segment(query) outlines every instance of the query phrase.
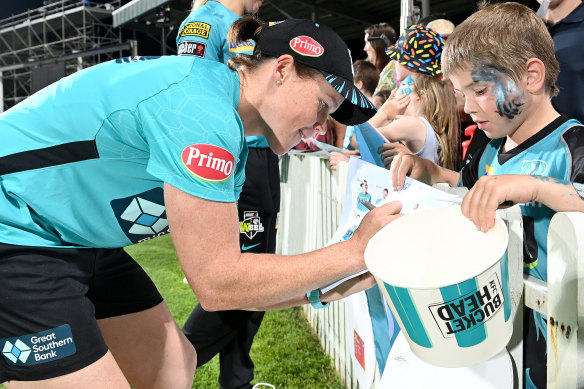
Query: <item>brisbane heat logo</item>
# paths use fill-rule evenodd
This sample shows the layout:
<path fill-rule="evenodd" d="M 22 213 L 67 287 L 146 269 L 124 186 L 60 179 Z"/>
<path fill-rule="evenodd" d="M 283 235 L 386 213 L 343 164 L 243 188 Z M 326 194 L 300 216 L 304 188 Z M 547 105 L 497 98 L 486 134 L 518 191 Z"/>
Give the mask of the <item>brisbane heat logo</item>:
<path fill-rule="evenodd" d="M 235 162 L 232 154 L 228 151 L 218 146 L 206 144 L 196 144 L 186 147 L 181 154 L 181 158 L 183 165 L 191 175 L 203 181 L 212 183 L 225 181 L 230 177 L 234 169 Z"/>
<path fill-rule="evenodd" d="M 289 44 L 292 49 L 296 52 L 304 56 L 316 57 L 320 57 L 324 53 L 324 49 L 322 45 L 312 38 L 308 36 L 299 36 L 292 39 Z"/>

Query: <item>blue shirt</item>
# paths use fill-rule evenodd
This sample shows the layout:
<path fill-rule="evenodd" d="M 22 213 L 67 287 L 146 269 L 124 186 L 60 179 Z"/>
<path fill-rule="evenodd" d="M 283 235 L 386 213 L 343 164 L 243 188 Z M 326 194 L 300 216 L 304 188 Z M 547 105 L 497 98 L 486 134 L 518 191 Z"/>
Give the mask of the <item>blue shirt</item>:
<path fill-rule="evenodd" d="M 244 42 L 236 42 L 228 40 L 228 33 L 231 26 L 240 16 L 230 10 L 222 4 L 216 1 L 209 1 L 189 14 L 189 15 L 180 25 L 176 41 L 179 55 L 191 55 L 227 64 L 228 60 L 240 53 L 252 55 L 255 45 L 251 39 Z M 269 144 L 264 136 L 250 136 L 245 138 L 249 147 L 260 148 L 268 148 Z"/>
<path fill-rule="evenodd" d="M 556 84 L 560 90 L 559 94 L 551 100 L 557 110 L 568 117 L 584 122 L 584 50 L 582 50 L 582 39 L 584 36 L 584 4 L 581 4 L 566 17 L 548 28 L 554 42 L 555 52 L 556 57 L 560 65 L 560 72 Z"/>
<path fill-rule="evenodd" d="M 21 245 L 63 247 L 121 247 L 168 233 L 162 188 L 164 182 L 200 198 L 224 202 L 236 202 L 245 178 L 244 169 L 247 153 L 241 120 L 236 110 L 239 102 L 239 75 L 222 64 L 191 57 L 137 57 L 111 61 L 91 67 L 62 79 L 42 90 L 0 115 L 0 167 L 0 242 Z"/>

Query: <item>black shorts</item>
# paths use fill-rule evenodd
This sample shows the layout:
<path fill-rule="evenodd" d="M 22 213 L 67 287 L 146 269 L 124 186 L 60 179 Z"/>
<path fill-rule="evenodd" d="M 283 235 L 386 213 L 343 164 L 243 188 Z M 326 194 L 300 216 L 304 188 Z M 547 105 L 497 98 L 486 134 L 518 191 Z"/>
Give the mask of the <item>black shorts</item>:
<path fill-rule="evenodd" d="M 96 320 L 142 311 L 158 305 L 163 299 L 146 273 L 123 249 L 64 249 L 8 245 L 0 243 L 0 347 L 3 355 L 0 359 L 0 382 L 11 380 L 30 381 L 46 379 L 71 373 L 86 367 L 104 356 L 108 349 L 102 336 Z"/>

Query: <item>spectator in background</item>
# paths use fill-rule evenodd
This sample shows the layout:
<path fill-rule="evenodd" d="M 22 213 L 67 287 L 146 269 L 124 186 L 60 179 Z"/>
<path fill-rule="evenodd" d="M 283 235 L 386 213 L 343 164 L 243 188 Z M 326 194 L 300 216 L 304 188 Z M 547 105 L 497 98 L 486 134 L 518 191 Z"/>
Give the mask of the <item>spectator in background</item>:
<path fill-rule="evenodd" d="M 253 340 L 261 324 L 264 315 L 263 311 L 232 310 L 208 312 L 198 303 L 184 325 L 183 331 L 197 351 L 197 366 L 202 366 L 219 353 L 220 362 L 219 383 L 223 389 L 250 388 L 254 373 L 254 364 L 249 354 Z M 274 253 L 276 246 L 276 220 L 278 216 L 280 203 L 280 190 L 278 156 L 270 149 L 266 139 L 262 136 L 247 136 L 246 141 L 248 148 L 248 156 L 245 169 L 245 181 L 237 206 L 241 227 L 239 235 L 241 251 L 253 253 Z M 226 63 L 239 53 L 252 54 L 254 49 L 254 42 L 250 40 L 241 42 L 230 37 L 228 33 L 232 23 L 245 14 L 253 14 L 258 12 L 262 2 L 258 0 L 220 0 L 216 1 L 196 0 L 188 17 L 182 22 L 177 35 L 178 55 L 190 55 L 213 61 Z M 259 227 L 251 232 L 245 227 L 252 225 Z"/>
<path fill-rule="evenodd" d="M 427 27 L 428 23 L 438 19 L 448 19 L 447 14 L 443 12 L 439 12 L 441 13 L 433 13 L 419 19 L 416 24 L 422 26 Z"/>
<path fill-rule="evenodd" d="M 386 53 L 395 63 L 397 79 L 402 82 L 400 88 L 390 96 L 390 100 L 386 104 L 393 104 L 392 100 L 404 94 L 409 96 L 409 103 L 401 116 L 386 115 L 383 121 L 376 120 L 384 113 L 391 112 L 382 107 L 377 115 L 368 122 L 380 130 L 392 143 L 386 143 L 379 149 L 384 163 L 389 169 L 393 157 L 402 151 L 394 142 L 401 142 L 413 153 L 450 169 L 458 169 L 460 151 L 459 134 L 459 121 L 454 93 L 450 82 L 442 80 L 440 63 L 444 41 L 440 35 L 423 26 L 415 25 L 405 30 L 396 44 L 387 48 Z"/>
<path fill-rule="evenodd" d="M 476 157 L 459 172 L 441 168 L 427 160 L 409 155 L 401 155 L 394 159 L 392 166 L 394 189 L 401 190 L 406 175 L 431 183 L 446 182 L 452 186 L 463 185 L 471 189 L 462 202 L 462 211 L 482 232 L 493 228 L 496 209 L 506 200 L 520 204 L 523 221 L 524 236 L 523 255 L 525 273 L 542 281 L 547 282 L 547 239 L 549 224 L 555 212 L 580 210 L 582 202 L 580 194 L 569 182 L 584 183 L 584 129 L 580 123 L 560 115 L 551 104 L 551 99 L 557 92 L 556 81 L 560 67 L 554 55 L 554 44 L 544 24 L 534 12 L 517 3 L 504 3 L 484 7 L 469 17 L 454 30 L 445 47 L 442 68 L 457 90 L 465 95 L 465 109 L 491 140 L 481 155 Z M 547 338 L 547 317 L 525 307 L 523 321 L 523 381 L 526 388 L 546 388 L 547 343 L 556 341 Z"/>
<path fill-rule="evenodd" d="M 426 25 L 427 28 L 432 30 L 441 35 L 444 40 L 446 41 L 455 28 L 455 25 L 450 21 L 446 19 L 435 19 Z"/>
<path fill-rule="evenodd" d="M 373 94 L 379 80 L 379 73 L 376 67 L 370 62 L 366 60 L 357 60 L 354 64 L 354 84 L 369 100 L 373 101 Z M 348 151 L 352 151 L 357 150 L 356 142 L 351 143 L 351 139 L 354 134 L 354 126 L 346 126 L 345 128 L 344 139 L 342 147 Z M 351 154 L 358 154 L 356 153 L 348 153 Z"/>
<path fill-rule="evenodd" d="M 364 96 L 373 101 L 373 97 L 372 95 L 379 79 L 379 73 L 376 67 L 370 62 L 366 60 L 358 60 L 354 62 L 354 84 Z M 348 161 L 347 155 L 359 155 L 356 141 L 354 139 L 354 126 L 345 126 L 337 122 L 336 126 L 342 126 L 343 142 L 341 146 L 344 150 L 344 155 L 339 153 L 333 152 L 329 160 L 330 165 L 332 170 L 336 170 L 336 166 L 339 161 Z"/>
<path fill-rule="evenodd" d="M 394 77 L 394 68 L 385 54 L 385 48 L 395 43 L 397 38 L 397 34 L 392 26 L 386 23 L 373 24 L 365 30 L 365 45 L 364 50 L 367 54 L 366 60 L 374 64 L 380 73 L 380 79 L 374 93 L 381 91 L 387 91 L 391 92 L 397 86 Z"/>
<path fill-rule="evenodd" d="M 558 95 L 552 99 L 552 103 L 557 110 L 568 117 L 576 119 L 584 123 L 584 51 L 581 46 L 584 35 L 584 6 L 581 0 L 551 0 L 544 18 L 554 42 L 556 57 L 560 65 L 560 71 L 557 82 L 560 91 Z"/>
<path fill-rule="evenodd" d="M 379 91 L 375 91 L 373 95 L 373 99 L 372 101 L 373 103 L 378 109 L 382 107 L 389 97 L 391 93 L 389 90 L 381 90 Z"/>
<path fill-rule="evenodd" d="M 378 70 L 375 65 L 370 62 L 366 60 L 358 60 L 354 62 L 354 84 L 369 100 L 373 100 L 373 94 L 376 88 L 380 78 L 380 74 Z"/>
<path fill-rule="evenodd" d="M 386 48 L 395 42 L 397 35 L 393 27 L 387 23 L 381 23 L 372 25 L 365 29 L 365 43 L 364 50 L 367 55 L 366 60 L 374 64 L 380 73 L 381 73 L 389 61 L 384 54 Z"/>

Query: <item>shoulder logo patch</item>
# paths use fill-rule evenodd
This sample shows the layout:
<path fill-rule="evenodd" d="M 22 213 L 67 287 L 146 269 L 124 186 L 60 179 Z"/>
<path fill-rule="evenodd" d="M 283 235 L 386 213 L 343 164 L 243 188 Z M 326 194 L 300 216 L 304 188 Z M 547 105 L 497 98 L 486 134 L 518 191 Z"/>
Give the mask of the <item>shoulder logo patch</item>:
<path fill-rule="evenodd" d="M 184 148 L 181 154 L 181 158 L 183 165 L 191 175 L 203 181 L 213 183 L 226 181 L 231 175 L 234 169 L 235 160 L 232 154 L 228 151 L 218 146 L 207 144 L 195 144 Z"/>
<path fill-rule="evenodd" d="M 209 24 L 202 22 L 189 22 L 184 25 L 184 27 L 180 30 L 179 35 L 180 37 L 195 36 L 207 39 L 209 38 L 209 33 L 212 26 Z"/>
<path fill-rule="evenodd" d="M 178 55 L 189 55 L 196 56 L 201 58 L 205 57 L 206 48 L 206 44 L 201 42 L 186 41 L 179 43 L 178 50 Z"/>

